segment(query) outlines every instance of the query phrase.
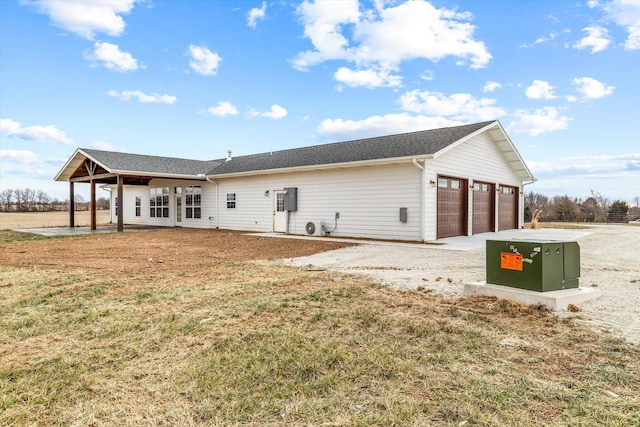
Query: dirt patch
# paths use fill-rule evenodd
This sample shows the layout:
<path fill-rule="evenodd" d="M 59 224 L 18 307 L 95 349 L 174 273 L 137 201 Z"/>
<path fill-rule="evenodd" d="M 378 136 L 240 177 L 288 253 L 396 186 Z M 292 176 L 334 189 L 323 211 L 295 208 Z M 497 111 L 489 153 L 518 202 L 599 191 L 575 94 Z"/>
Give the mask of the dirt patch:
<path fill-rule="evenodd" d="M 181 229 L 167 229 L 136 232 L 101 234 L 96 235 L 60 238 L 37 242 L 21 241 L 0 245 L 0 256 L 3 265 L 9 266 L 67 270 L 89 268 L 102 270 L 139 271 L 144 269 L 150 272 L 157 271 L 183 270 L 195 273 L 210 270 L 212 264 L 233 263 L 254 260 L 270 260 L 309 255 L 318 252 L 336 249 L 338 244 L 333 242 L 311 240 L 281 239 L 246 235 L 242 232 L 219 230 Z M 340 247 L 351 246 L 340 242 Z"/>

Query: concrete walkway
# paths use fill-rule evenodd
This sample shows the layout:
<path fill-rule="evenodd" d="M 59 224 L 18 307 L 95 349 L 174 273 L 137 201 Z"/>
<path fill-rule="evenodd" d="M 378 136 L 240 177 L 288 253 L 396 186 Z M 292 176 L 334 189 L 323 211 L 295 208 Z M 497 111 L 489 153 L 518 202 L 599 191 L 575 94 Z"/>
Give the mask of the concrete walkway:
<path fill-rule="evenodd" d="M 591 231 L 584 229 L 521 229 L 517 230 L 506 230 L 498 232 L 482 233 L 470 236 L 460 236 L 440 239 L 436 241 L 423 243 L 349 238 L 290 235 L 279 233 L 252 233 L 248 235 L 288 239 L 318 240 L 335 242 L 354 243 L 364 245 L 377 245 L 434 249 L 460 251 L 470 251 L 485 248 L 487 240 L 507 240 L 574 241 L 590 234 Z"/>

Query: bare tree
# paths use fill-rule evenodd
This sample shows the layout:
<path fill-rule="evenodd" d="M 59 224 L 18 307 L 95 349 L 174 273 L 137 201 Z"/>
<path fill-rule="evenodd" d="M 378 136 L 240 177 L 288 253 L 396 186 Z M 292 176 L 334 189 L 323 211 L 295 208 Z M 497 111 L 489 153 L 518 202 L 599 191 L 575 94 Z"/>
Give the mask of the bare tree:
<path fill-rule="evenodd" d="M 551 209 L 554 214 L 554 219 L 565 222 L 570 222 L 577 221 L 579 216 L 580 209 L 579 208 L 579 200 L 570 198 L 566 195 L 564 196 L 555 196 L 552 201 L 551 205 Z"/>
<path fill-rule="evenodd" d="M 539 214 L 539 219 L 543 219 L 545 210 L 549 204 L 549 198 L 541 193 L 531 192 L 527 192 L 524 196 L 524 209 L 525 221 L 532 221 L 533 215 L 537 212 L 543 212 Z"/>
<path fill-rule="evenodd" d="M 7 212 L 11 211 L 11 208 L 14 196 L 14 191 L 11 189 L 5 189 L 0 192 L 0 203 L 1 209 L 3 212 Z"/>
<path fill-rule="evenodd" d="M 603 196 L 599 193 L 591 189 L 592 198 L 593 197 L 597 203 L 597 205 L 595 221 L 602 222 L 606 221 L 608 208 L 609 208 L 609 199 Z"/>
<path fill-rule="evenodd" d="M 99 209 L 104 210 L 108 210 L 110 205 L 110 202 L 108 198 L 104 197 L 101 197 L 96 200 L 96 208 Z"/>
<path fill-rule="evenodd" d="M 50 205 L 52 200 L 50 196 L 46 193 L 41 190 L 38 190 L 36 194 L 36 206 L 37 210 L 43 211 L 47 211 L 51 210 Z"/>

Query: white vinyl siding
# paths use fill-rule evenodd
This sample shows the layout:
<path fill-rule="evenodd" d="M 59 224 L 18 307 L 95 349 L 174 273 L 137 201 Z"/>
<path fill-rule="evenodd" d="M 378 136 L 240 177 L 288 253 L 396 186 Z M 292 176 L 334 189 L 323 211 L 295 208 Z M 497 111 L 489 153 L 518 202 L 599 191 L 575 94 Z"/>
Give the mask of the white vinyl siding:
<path fill-rule="evenodd" d="M 340 214 L 335 231 L 330 234 L 336 236 L 365 237 L 383 239 L 420 240 L 420 171 L 408 160 L 402 164 L 371 167 L 363 167 L 268 175 L 220 180 L 220 194 L 235 193 L 237 202 L 235 209 L 220 209 L 220 228 L 268 232 L 272 231 L 273 203 L 274 191 L 290 187 L 298 187 L 298 211 L 289 213 L 289 233 L 304 235 L 306 222 L 311 221 L 324 221 L 329 231 L 335 227 L 335 212 Z M 406 224 L 400 221 L 399 212 L 401 207 L 407 208 L 408 218 Z M 269 189 L 269 196 L 264 195 Z M 219 202 L 226 204 L 226 199 Z"/>

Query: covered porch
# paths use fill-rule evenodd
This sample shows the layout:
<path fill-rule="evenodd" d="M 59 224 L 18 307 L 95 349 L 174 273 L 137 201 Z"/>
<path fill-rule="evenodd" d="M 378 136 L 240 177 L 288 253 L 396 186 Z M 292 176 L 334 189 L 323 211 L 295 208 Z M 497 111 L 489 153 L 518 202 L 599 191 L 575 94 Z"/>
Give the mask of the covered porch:
<path fill-rule="evenodd" d="M 108 168 L 91 158 L 77 152 L 67 163 L 56 178 L 56 181 L 69 181 L 69 229 L 75 228 L 75 215 L 76 211 L 75 200 L 75 184 L 80 183 L 85 183 L 90 185 L 90 225 L 89 230 L 93 231 L 97 231 L 96 210 L 96 185 L 111 185 L 116 188 L 118 200 L 123 200 L 124 185 L 138 185 L 147 186 L 154 176 L 148 176 L 136 174 L 129 174 L 107 170 Z M 118 232 L 124 231 L 124 226 L 123 203 L 116 204 L 117 221 L 116 228 Z"/>

